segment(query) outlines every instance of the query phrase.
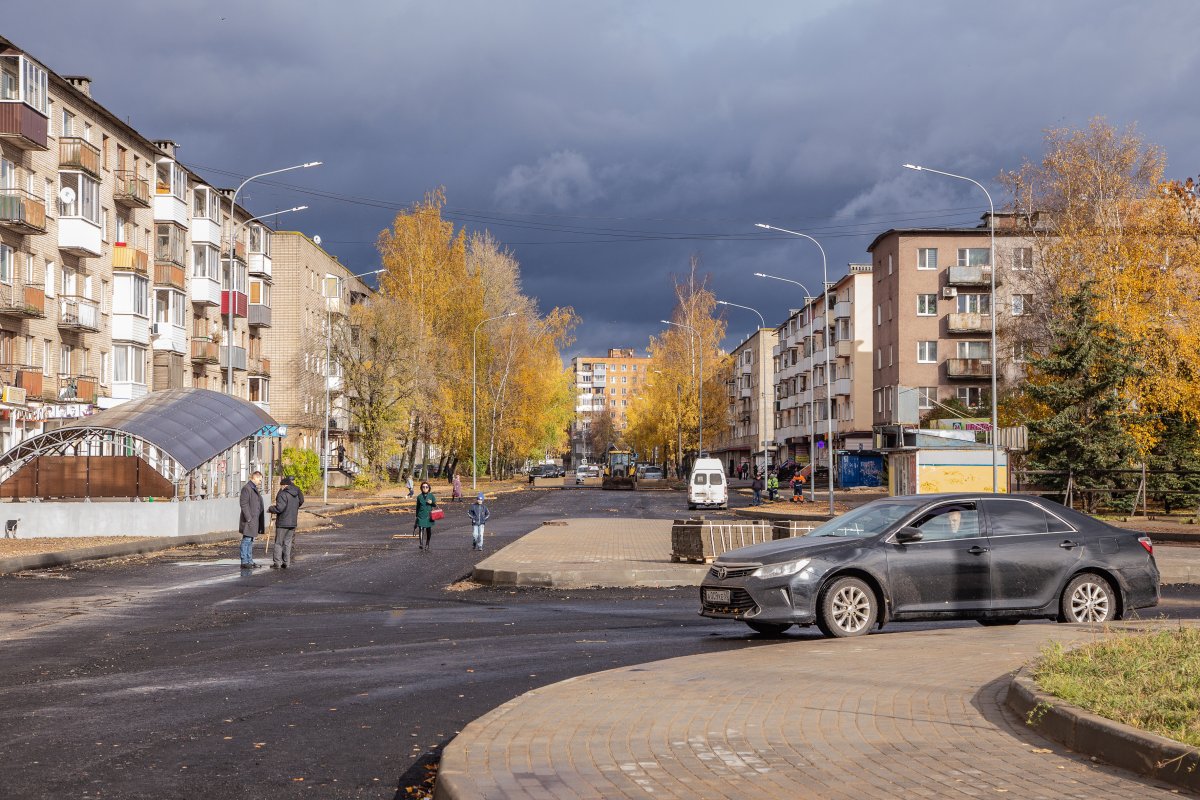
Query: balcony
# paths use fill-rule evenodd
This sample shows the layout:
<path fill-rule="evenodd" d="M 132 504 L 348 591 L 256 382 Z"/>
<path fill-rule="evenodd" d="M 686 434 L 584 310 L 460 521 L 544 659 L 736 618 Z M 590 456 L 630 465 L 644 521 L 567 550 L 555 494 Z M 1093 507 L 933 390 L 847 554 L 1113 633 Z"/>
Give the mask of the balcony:
<path fill-rule="evenodd" d="M 258 252 L 252 250 L 249 255 L 248 268 L 249 274 L 270 279 L 272 276 L 272 260 L 271 256 Z"/>
<path fill-rule="evenodd" d="M 32 399 L 41 399 L 43 392 L 43 376 L 40 368 L 22 364 L 1 364 L 0 369 L 0 380 L 6 385 L 14 386 L 25 391 L 27 400 Z"/>
<path fill-rule="evenodd" d="M 270 359 L 261 357 L 254 357 L 252 356 L 250 360 L 250 367 L 249 371 L 251 375 L 266 376 L 270 377 Z"/>
<path fill-rule="evenodd" d="M 99 224 L 82 217 L 70 217 L 60 216 L 58 220 L 58 248 L 64 251 L 83 258 L 98 257 L 102 255 L 102 233 Z"/>
<path fill-rule="evenodd" d="M 145 251 L 127 245 L 120 244 L 113 246 L 112 255 L 112 265 L 114 270 L 120 270 L 131 271 L 143 275 L 147 275 L 149 270 L 149 254 Z"/>
<path fill-rule="evenodd" d="M 131 208 L 149 208 L 151 203 L 148 179 L 139 177 L 132 171 L 119 170 L 114 173 L 115 186 L 114 191 L 114 200 L 116 204 Z"/>
<path fill-rule="evenodd" d="M 833 392 L 834 396 L 850 396 L 852 391 L 852 381 L 848 378 L 839 378 L 834 381 L 833 386 Z"/>
<path fill-rule="evenodd" d="M 190 300 L 194 303 L 214 306 L 221 303 L 221 293 L 219 281 L 211 278 L 193 276 L 190 282 L 189 291 Z"/>
<path fill-rule="evenodd" d="M 79 137 L 64 136 L 59 138 L 59 168 L 66 170 L 81 170 L 96 179 L 100 179 L 100 152 L 98 147 Z"/>
<path fill-rule="evenodd" d="M 851 339 L 841 339 L 836 342 L 836 348 L 835 352 L 837 357 L 842 358 L 849 358 L 853 356 L 855 352 L 855 342 Z"/>
<path fill-rule="evenodd" d="M 948 285 L 953 286 L 990 286 L 993 269 L 989 266 L 951 266 L 948 270 Z"/>
<path fill-rule="evenodd" d="M 186 287 L 186 272 L 183 267 L 170 263 L 164 263 L 160 262 L 155 264 L 154 271 L 154 285 L 171 287 L 183 291 Z"/>
<path fill-rule="evenodd" d="M 219 344 L 211 339 L 198 337 L 191 340 L 191 354 L 190 359 L 192 363 L 201 364 L 217 364 L 220 360 Z"/>
<path fill-rule="evenodd" d="M 227 290 L 221 290 L 221 303 L 220 312 L 222 316 L 226 316 L 230 314 L 230 294 L 233 295 L 232 303 L 234 316 L 245 318 L 247 314 L 248 298 L 246 293 L 242 292 L 231 292 Z"/>
<path fill-rule="evenodd" d="M 0 314 L 28 318 L 43 318 L 45 314 L 45 294 L 44 287 L 40 284 L 25 283 L 15 280 L 12 284 L 0 284 Z"/>
<path fill-rule="evenodd" d="M 235 370 L 245 371 L 247 368 L 247 354 L 245 348 L 239 347 L 233 347 L 232 365 Z M 229 353 L 230 349 L 227 345 L 220 348 L 220 366 L 223 368 L 229 368 Z"/>
<path fill-rule="evenodd" d="M 90 404 L 96 402 L 98 381 L 95 377 L 61 374 L 58 376 L 56 400 L 60 402 L 66 402 Z"/>
<path fill-rule="evenodd" d="M 258 304 L 251 304 L 248 308 L 248 324 L 253 327 L 270 327 L 272 320 L 272 312 L 270 306 Z"/>
<path fill-rule="evenodd" d="M 18 101 L 0 102 L 0 138 L 24 150 L 48 151 L 48 119 L 30 106 Z"/>
<path fill-rule="evenodd" d="M 31 234 L 44 233 L 46 229 L 46 207 L 43 201 L 24 189 L 0 189 L 0 226 L 20 234 Z"/>
<path fill-rule="evenodd" d="M 59 312 L 58 328 L 78 332 L 99 332 L 99 312 L 97 302 L 76 296 L 59 295 Z"/>
<path fill-rule="evenodd" d="M 947 376 L 951 378 L 965 378 L 974 379 L 991 377 L 992 361 L 987 359 L 952 358 L 946 361 Z"/>
<path fill-rule="evenodd" d="M 835 304 L 834 311 L 834 319 L 847 319 L 851 317 L 851 303 L 847 301 L 840 301 Z"/>
<path fill-rule="evenodd" d="M 977 333 L 990 331 L 990 315 L 975 313 L 950 313 L 947 319 L 947 330 L 952 333 Z"/>

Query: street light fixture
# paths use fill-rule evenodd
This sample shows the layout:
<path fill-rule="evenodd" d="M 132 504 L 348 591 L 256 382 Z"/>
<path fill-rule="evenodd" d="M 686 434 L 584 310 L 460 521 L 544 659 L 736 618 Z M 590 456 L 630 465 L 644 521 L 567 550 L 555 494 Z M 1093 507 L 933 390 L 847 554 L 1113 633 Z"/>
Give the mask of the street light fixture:
<path fill-rule="evenodd" d="M 697 458 L 702 457 L 703 449 L 702 445 L 703 439 L 703 338 L 700 334 L 699 330 L 691 326 L 666 320 L 660 320 L 663 324 L 672 325 L 685 329 L 698 336 L 699 341 L 697 349 L 699 365 L 698 372 L 698 420 L 699 424 L 698 435 L 698 445 Z M 682 451 L 679 457 L 682 464 Z"/>
<path fill-rule="evenodd" d="M 328 291 L 328 284 L 323 281 L 322 285 L 326 303 L 327 316 L 326 333 L 325 388 L 325 415 L 323 456 L 322 460 L 323 474 L 323 504 L 328 505 L 330 446 L 331 389 L 330 384 L 331 374 L 331 312 L 332 300 L 340 298 L 342 277 L 335 276 L 336 282 L 335 297 L 330 297 Z M 382 268 L 366 272 L 351 274 L 350 277 L 363 277 L 382 273 L 387 270 Z"/>
<path fill-rule="evenodd" d="M 834 514 L 834 472 L 835 466 L 834 443 L 834 433 L 832 411 L 833 372 L 830 359 L 828 291 L 829 287 L 826 253 L 820 242 L 810 235 L 762 223 L 755 223 L 756 227 L 788 234 L 807 239 L 815 244 L 821 252 L 822 262 L 823 289 L 821 294 L 822 314 L 825 319 L 823 341 L 825 352 L 826 380 L 827 434 L 826 448 L 828 452 L 829 492 L 829 512 L 832 518 Z M 816 477 L 814 464 L 812 477 L 814 482 Z M 815 398 L 815 384 L 813 389 Z"/>
<path fill-rule="evenodd" d="M 230 215 L 229 267 L 228 310 L 228 333 L 227 344 L 229 359 L 227 374 L 227 394 L 234 395 L 232 347 L 234 324 L 234 281 L 235 251 L 238 229 L 235 221 L 237 197 L 245 186 L 254 180 L 276 174 L 289 171 L 320 166 L 324 162 L 314 161 L 252 175 L 241 182 L 231 196 Z"/>
<path fill-rule="evenodd" d="M 765 478 L 767 471 L 767 415 L 765 387 L 766 383 L 763 379 L 763 368 L 762 363 L 758 364 L 760 391 L 760 407 L 762 420 L 761 432 L 763 452 L 762 461 L 762 472 Z M 717 304 L 751 311 L 759 317 L 761 326 L 760 333 L 762 329 L 766 329 L 765 319 L 759 311 L 751 307 L 721 300 L 716 300 Z"/>
<path fill-rule="evenodd" d="M 991 195 L 983 184 L 969 177 L 917 165 L 906 163 L 902 167 L 920 172 L 928 172 L 971 183 L 984 192 L 989 204 L 989 230 L 990 252 L 989 260 L 990 284 L 990 345 L 991 367 L 991 439 L 992 461 L 992 485 L 993 493 L 998 493 L 998 420 L 997 367 L 998 359 L 996 321 L 996 270 L 995 247 L 995 218 L 994 205 Z"/>
<path fill-rule="evenodd" d="M 472 339 L 472 491 L 475 492 L 477 488 L 477 456 L 476 451 L 477 429 L 477 385 L 476 368 L 477 332 L 482 325 L 492 321 L 516 316 L 518 312 L 508 312 L 503 314 L 483 320 L 474 327 Z"/>

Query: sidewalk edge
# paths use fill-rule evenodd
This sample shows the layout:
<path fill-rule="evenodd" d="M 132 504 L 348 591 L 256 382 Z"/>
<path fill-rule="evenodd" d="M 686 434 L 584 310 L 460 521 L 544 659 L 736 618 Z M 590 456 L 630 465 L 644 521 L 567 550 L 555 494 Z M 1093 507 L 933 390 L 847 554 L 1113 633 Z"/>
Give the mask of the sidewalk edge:
<path fill-rule="evenodd" d="M 1164 737 L 1098 716 L 1041 691 L 1031 677 L 1027 667 L 1022 669 L 1011 679 L 1004 703 L 1028 727 L 1075 752 L 1093 757 L 1106 763 L 1192 791 L 1200 791 L 1200 751 Z"/>
<path fill-rule="evenodd" d="M 151 553 L 187 545 L 232 541 L 240 536 L 235 530 L 177 537 L 152 537 L 130 542 L 25 555 L 0 559 L 0 574 L 36 569 L 70 565 L 84 561 Z M 69 542 L 69 538 L 64 536 L 64 542 Z"/>

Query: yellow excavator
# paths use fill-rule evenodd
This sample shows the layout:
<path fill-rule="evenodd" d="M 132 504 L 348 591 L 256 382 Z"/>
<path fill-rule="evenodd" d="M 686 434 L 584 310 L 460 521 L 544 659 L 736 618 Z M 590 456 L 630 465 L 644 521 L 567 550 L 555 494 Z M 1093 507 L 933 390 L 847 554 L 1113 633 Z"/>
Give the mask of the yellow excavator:
<path fill-rule="evenodd" d="M 602 489 L 622 489 L 635 490 L 637 481 L 636 467 L 637 463 L 636 453 L 630 450 L 618 449 L 614 446 L 609 446 L 607 453 L 607 461 L 604 468 L 602 480 Z"/>

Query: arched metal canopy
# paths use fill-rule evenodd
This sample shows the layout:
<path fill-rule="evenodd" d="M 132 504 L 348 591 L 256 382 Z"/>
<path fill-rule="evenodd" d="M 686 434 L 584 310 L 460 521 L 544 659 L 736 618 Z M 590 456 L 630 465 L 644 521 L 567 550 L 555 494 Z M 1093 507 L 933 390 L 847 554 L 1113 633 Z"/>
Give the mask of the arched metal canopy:
<path fill-rule="evenodd" d="M 255 434 L 272 432 L 278 425 L 271 416 L 254 404 L 235 397 L 205 389 L 181 388 L 155 392 L 88 417 L 75 420 L 53 431 L 33 437 L 21 443 L 0 457 L 0 466 L 10 465 L 15 461 L 23 461 L 51 443 L 64 444 L 75 434 L 83 439 L 99 431 L 116 431 L 144 440 L 164 451 L 185 472 L 189 472 Z"/>

